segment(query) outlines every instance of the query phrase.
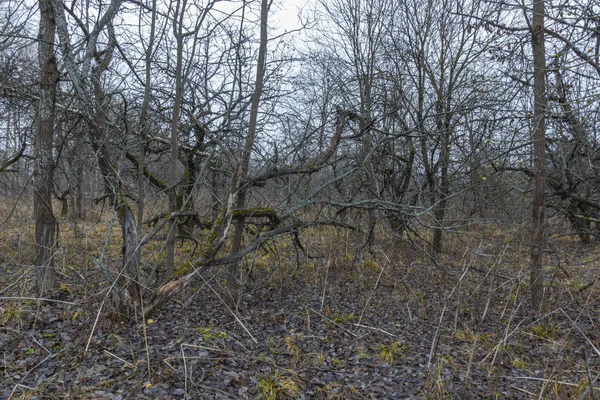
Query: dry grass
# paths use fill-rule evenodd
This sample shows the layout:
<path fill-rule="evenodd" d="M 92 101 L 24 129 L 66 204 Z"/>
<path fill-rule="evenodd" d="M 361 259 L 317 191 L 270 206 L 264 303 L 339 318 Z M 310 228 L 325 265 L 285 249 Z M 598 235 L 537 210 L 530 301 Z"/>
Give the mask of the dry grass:
<path fill-rule="evenodd" d="M 427 398 L 460 397 L 470 393 L 486 393 L 490 397 L 570 399 L 598 398 L 600 369 L 600 286 L 590 285 L 600 274 L 600 248 L 596 245 L 584 247 L 574 238 L 564 236 L 550 238 L 546 258 L 546 295 L 549 310 L 543 315 L 533 316 L 528 307 L 529 263 L 526 227 L 518 226 L 482 226 L 448 234 L 444 252 L 432 263 L 422 242 L 413 243 L 379 228 L 375 247 L 361 256 L 360 271 L 356 267 L 356 243 L 347 231 L 323 227 L 306 229 L 299 235 L 307 254 L 296 248 L 290 237 L 268 243 L 246 258 L 247 287 L 255 293 L 283 293 L 292 281 L 318 292 L 319 311 L 323 316 L 323 327 L 333 332 L 356 332 L 360 329 L 387 337 L 414 325 L 428 339 L 425 347 L 395 339 L 375 340 L 365 345 L 379 361 L 394 364 L 412 363 L 417 358 L 428 374 L 420 394 Z M 77 306 L 65 308 L 64 318 L 89 321 L 120 263 L 121 231 L 110 215 L 98 216 L 88 212 L 88 219 L 78 222 L 76 231 L 66 220 L 60 220 L 59 243 L 55 258 L 61 288 Z M 22 205 L 13 208 L 6 203 L 0 207 L 1 215 L 13 215 L 0 228 L 0 312 L 0 325 L 25 330 L 24 321 L 40 307 L 34 300 L 35 292 L 32 277 L 34 227 L 30 209 Z M 327 362 L 333 368 L 346 361 L 315 351 L 301 352 L 302 336 L 289 334 L 281 342 L 297 368 L 309 366 L 316 368 Z M 295 376 L 282 374 L 267 374 L 260 377 L 260 396 L 267 398 L 293 397 L 306 388 Z M 150 271 L 162 264 L 162 241 L 156 240 L 144 247 L 142 264 L 145 278 L 151 287 Z M 177 265 L 183 268 L 192 256 L 194 244 L 186 241 L 177 246 Z M 332 383 L 319 390 L 323 396 L 333 398 L 343 391 Z M 316 322 L 308 318 L 305 325 L 312 327 Z"/>

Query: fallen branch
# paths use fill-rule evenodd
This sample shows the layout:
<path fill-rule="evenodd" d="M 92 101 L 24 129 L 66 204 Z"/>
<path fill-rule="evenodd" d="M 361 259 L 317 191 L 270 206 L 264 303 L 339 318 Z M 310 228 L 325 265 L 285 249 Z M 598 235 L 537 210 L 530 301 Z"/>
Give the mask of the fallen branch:
<path fill-rule="evenodd" d="M 152 298 L 144 308 L 144 317 L 148 317 L 160 309 L 164 303 L 177 294 L 184 290 L 193 281 L 194 277 L 213 267 L 227 265 L 235 263 L 242 259 L 243 257 L 259 248 L 263 242 L 288 233 L 312 226 L 317 226 L 334 225 L 334 222 L 319 221 L 307 222 L 299 222 L 290 225 L 278 227 L 266 232 L 256 239 L 243 249 L 237 252 L 221 258 L 215 258 L 213 251 L 194 260 L 190 263 L 194 270 L 187 274 L 169 282 L 160 287 Z M 146 236 L 157 230 L 158 226 L 153 231 Z M 141 242 L 145 240 L 145 236 Z"/>

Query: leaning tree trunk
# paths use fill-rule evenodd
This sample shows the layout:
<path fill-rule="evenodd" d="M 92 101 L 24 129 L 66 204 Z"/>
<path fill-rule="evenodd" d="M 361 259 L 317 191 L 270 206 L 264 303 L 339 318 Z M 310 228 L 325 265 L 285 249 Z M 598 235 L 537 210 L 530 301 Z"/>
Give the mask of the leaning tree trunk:
<path fill-rule="evenodd" d="M 52 192 L 54 165 L 52 153 L 53 131 L 54 125 L 56 90 L 59 76 L 54 53 L 55 21 L 53 6 L 51 0 L 40 0 L 40 23 L 38 39 L 38 57 L 41 73 L 39 106 L 35 147 L 34 186 L 34 210 L 36 225 L 35 239 L 36 243 L 36 255 L 35 266 L 38 292 L 42 297 L 54 291 L 57 285 L 57 281 L 53 257 L 56 244 L 56 219 L 53 213 L 52 202 Z"/>
<path fill-rule="evenodd" d="M 545 240 L 544 224 L 545 216 L 545 143 L 546 85 L 545 74 L 546 70 L 544 32 L 544 0 L 533 0 L 532 46 L 534 67 L 534 126 L 533 131 L 534 153 L 534 179 L 535 183 L 532 216 L 532 238 L 530 279 L 532 308 L 537 313 L 543 309 L 543 282 L 544 278 L 543 263 L 543 248 Z"/>

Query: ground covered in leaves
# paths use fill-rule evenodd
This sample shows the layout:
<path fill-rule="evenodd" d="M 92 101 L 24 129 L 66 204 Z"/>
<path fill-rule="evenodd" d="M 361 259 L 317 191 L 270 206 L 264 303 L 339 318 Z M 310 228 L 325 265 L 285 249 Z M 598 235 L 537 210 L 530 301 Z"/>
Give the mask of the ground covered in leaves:
<path fill-rule="evenodd" d="M 250 273 L 246 291 L 238 307 L 228 307 L 217 271 L 210 271 L 148 321 L 135 316 L 124 322 L 111 317 L 107 309 L 107 270 L 119 266 L 119 241 L 116 233 L 109 242 L 105 223 L 104 230 L 82 226 L 77 236 L 65 228 L 56 260 L 62 294 L 54 302 L 36 301 L 31 268 L 31 231 L 4 231 L 0 256 L 0 350 L 2 354 L 1 398 L 52 399 L 64 398 L 93 399 L 292 399 L 513 398 L 597 399 L 600 394 L 600 288 L 598 284 L 600 251 L 595 244 L 584 247 L 572 238 L 552 238 L 546 261 L 548 310 L 538 317 L 531 313 L 528 298 L 528 261 L 525 230 L 517 227 L 480 228 L 448 235 L 445 253 L 434 264 L 417 243 L 381 232 L 371 254 L 365 253 L 360 261 L 354 259 L 354 245 L 345 233 L 325 229 L 301 234 L 307 254 L 293 247 L 291 240 L 267 244 L 245 262 Z M 145 267 L 147 275 L 160 260 L 160 253 L 146 250 Z"/>

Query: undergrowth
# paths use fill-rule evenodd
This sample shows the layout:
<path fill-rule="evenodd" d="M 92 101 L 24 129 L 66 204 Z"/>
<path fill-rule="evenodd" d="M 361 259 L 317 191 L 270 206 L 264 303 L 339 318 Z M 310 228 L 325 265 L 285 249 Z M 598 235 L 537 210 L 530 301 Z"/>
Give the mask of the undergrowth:
<path fill-rule="evenodd" d="M 301 232 L 302 249 L 289 237 L 265 243 L 241 262 L 246 290 L 255 300 L 252 304 L 242 302 L 221 312 L 229 318 L 225 323 L 215 315 L 204 316 L 201 307 L 187 314 L 199 319 L 186 326 L 183 318 L 170 315 L 170 324 L 182 324 L 189 332 L 175 332 L 206 353 L 188 360 L 180 355 L 184 340 L 175 335 L 168 343 L 175 350 L 167 357 L 153 359 L 153 365 L 168 363 L 165 374 L 187 382 L 186 368 L 210 369 L 234 359 L 248 359 L 252 380 L 230 379 L 238 391 L 253 386 L 257 397 L 264 399 L 292 399 L 304 395 L 325 398 L 359 398 L 385 396 L 357 383 L 364 379 L 377 380 L 372 371 L 380 375 L 382 391 L 389 387 L 423 398 L 462 398 L 468 395 L 484 398 L 594 399 L 600 397 L 600 328 L 600 287 L 592 282 L 599 274 L 600 249 L 593 247 L 581 249 L 575 239 L 562 236 L 548 240 L 554 252 L 546 259 L 546 313 L 536 315 L 529 310 L 528 288 L 529 248 L 525 245 L 526 229 L 522 226 L 485 225 L 446 234 L 445 250 L 432 262 L 425 242 L 396 235 L 380 225 L 376 232 L 376 244 L 356 263 L 356 242 L 341 229 L 311 227 Z M 44 324 L 43 305 L 36 300 L 33 273 L 33 220 L 21 209 L 19 224 L 12 218 L 0 229 L 0 323 L 14 342 L 13 362 L 5 365 L 5 375 L 17 383 L 16 377 L 33 375 L 50 350 L 62 356 L 69 347 L 61 341 L 60 332 L 38 331 Z M 80 324 L 82 348 L 121 263 L 121 234 L 108 214 L 99 220 L 78 221 L 77 229 L 61 220 L 55 264 L 59 275 L 62 303 L 52 323 Z M 155 240 L 143 247 L 142 276 L 149 293 L 161 283 L 154 280 L 153 272 L 161 270 L 164 257 L 162 240 Z M 139 359 L 131 356 L 133 345 L 124 340 L 113 344 L 108 337 L 122 325 L 109 323 L 100 312 L 101 344 L 128 349 L 117 358 L 103 353 L 108 358 L 137 371 L 141 370 Z M 194 297 L 210 292 L 207 287 L 218 288 L 218 271 L 210 271 L 174 303 L 184 312 Z M 198 255 L 199 247 L 191 240 L 178 240 L 176 248 L 176 275 L 181 276 L 191 271 L 189 261 Z M 239 345 L 250 332 L 260 337 L 255 343 Z M 159 331 L 166 321 L 159 319 L 145 328 Z M 44 387 L 40 385 L 35 389 L 22 389 L 26 395 L 40 395 Z M 142 336 L 141 326 L 132 319 L 130 329 Z M 256 332 L 263 324 L 272 328 L 261 335 Z M 117 378 L 103 382 L 106 386 L 117 385 Z M 269 309 L 280 302 L 289 308 Z M 411 382 L 404 387 L 395 383 Z"/>

